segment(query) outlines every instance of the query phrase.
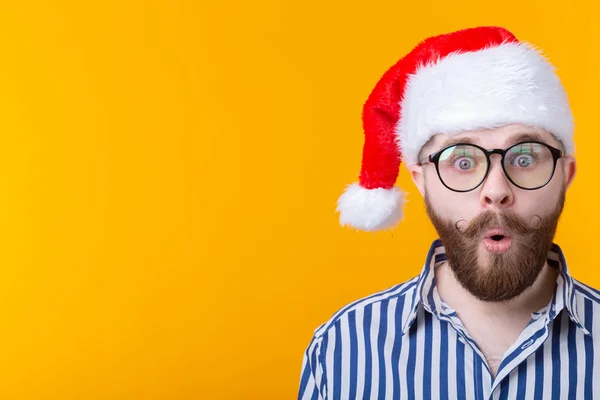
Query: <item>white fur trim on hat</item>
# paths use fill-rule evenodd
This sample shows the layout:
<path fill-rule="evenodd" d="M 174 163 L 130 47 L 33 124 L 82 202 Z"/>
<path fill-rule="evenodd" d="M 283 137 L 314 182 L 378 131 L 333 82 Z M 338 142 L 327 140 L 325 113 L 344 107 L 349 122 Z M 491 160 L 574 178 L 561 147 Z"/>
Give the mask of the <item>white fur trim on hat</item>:
<path fill-rule="evenodd" d="M 381 230 L 395 226 L 403 217 L 403 208 L 405 201 L 404 193 L 396 187 L 389 189 L 382 188 L 368 189 L 361 187 L 357 182 L 347 186 L 345 192 L 339 197 L 337 210 L 340 214 L 340 222 L 342 226 L 349 225 L 358 229 L 366 231 L 372 231 Z"/>
<path fill-rule="evenodd" d="M 436 133 L 454 134 L 463 131 L 497 127 L 517 123 L 544 128 L 562 141 L 568 154 L 573 152 L 573 120 L 565 91 L 551 64 L 534 47 L 521 43 L 506 43 L 474 52 L 454 53 L 434 63 L 422 66 L 409 77 L 401 103 L 401 116 L 396 128 L 398 143 L 405 161 L 416 162 L 421 147 Z"/>

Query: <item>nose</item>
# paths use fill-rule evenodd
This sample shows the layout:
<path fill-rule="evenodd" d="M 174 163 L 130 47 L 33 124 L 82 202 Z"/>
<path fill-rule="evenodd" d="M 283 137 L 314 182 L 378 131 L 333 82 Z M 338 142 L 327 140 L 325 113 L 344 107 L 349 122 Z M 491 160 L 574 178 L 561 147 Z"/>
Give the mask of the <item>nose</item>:
<path fill-rule="evenodd" d="M 487 208 L 492 208 L 501 209 L 506 208 L 512 205 L 514 197 L 511 185 L 502 168 L 500 155 L 495 154 L 491 156 L 491 163 L 489 172 L 482 186 L 480 197 L 482 207 Z"/>

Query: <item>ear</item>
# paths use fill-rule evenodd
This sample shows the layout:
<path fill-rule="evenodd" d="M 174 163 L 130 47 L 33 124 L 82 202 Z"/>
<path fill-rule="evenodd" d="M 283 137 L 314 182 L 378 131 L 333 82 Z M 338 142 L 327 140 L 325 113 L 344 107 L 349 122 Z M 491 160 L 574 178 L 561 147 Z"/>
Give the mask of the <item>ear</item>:
<path fill-rule="evenodd" d="M 412 179 L 422 196 L 424 196 L 425 188 L 425 180 L 423 172 L 423 166 L 421 165 L 406 163 L 406 166 L 410 173 Z"/>
<path fill-rule="evenodd" d="M 574 156 L 570 155 L 562 158 L 563 161 L 564 177 L 566 188 L 568 188 L 572 183 L 575 177 L 576 173 L 576 161 Z"/>

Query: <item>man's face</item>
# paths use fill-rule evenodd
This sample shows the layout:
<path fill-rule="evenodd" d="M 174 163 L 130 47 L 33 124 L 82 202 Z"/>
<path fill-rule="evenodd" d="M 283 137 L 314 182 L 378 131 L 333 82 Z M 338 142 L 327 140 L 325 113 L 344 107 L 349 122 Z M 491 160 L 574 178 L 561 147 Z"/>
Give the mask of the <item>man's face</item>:
<path fill-rule="evenodd" d="M 493 154 L 490 169 L 484 182 L 474 190 L 460 193 L 452 191 L 442 184 L 432 163 L 421 166 L 409 166 L 416 184 L 424 195 L 428 214 L 445 247 L 449 265 L 462 286 L 476 297 L 484 301 L 503 301 L 516 297 L 533 284 L 546 261 L 564 203 L 566 190 L 574 177 L 575 165 L 573 156 L 558 160 L 552 180 L 544 187 L 534 190 L 521 189 L 511 183 L 503 172 L 499 155 Z M 437 135 L 422 149 L 423 158 L 444 147 L 448 140 L 469 139 L 486 149 L 499 148 L 504 149 L 523 139 L 523 135 L 527 134 L 558 149 L 562 149 L 560 143 L 548 132 L 522 125 L 511 125 L 500 128 L 461 133 L 456 135 Z"/>

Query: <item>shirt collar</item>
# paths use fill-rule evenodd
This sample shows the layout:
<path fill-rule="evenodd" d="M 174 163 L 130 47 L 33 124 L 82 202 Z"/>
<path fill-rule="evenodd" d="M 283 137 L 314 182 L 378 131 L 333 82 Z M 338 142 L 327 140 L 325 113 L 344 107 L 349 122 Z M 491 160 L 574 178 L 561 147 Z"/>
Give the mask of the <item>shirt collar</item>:
<path fill-rule="evenodd" d="M 447 259 L 444 247 L 440 239 L 436 239 L 432 244 L 429 250 L 426 261 L 418 278 L 416 288 L 412 295 L 410 312 L 404 314 L 402 334 L 406 333 L 410 328 L 416 317 L 420 305 L 437 317 L 443 305 L 435 289 L 435 277 L 434 268 Z M 582 323 L 577 306 L 573 279 L 569 273 L 563 252 L 557 244 L 553 243 L 548 256 L 548 263 L 551 267 L 556 268 L 560 271 L 551 302 L 538 313 L 547 313 L 547 322 L 551 322 L 563 308 L 567 309 L 570 318 L 584 334 L 591 335 Z"/>

